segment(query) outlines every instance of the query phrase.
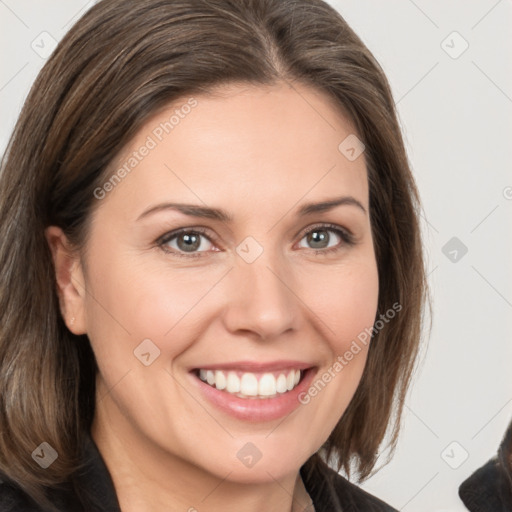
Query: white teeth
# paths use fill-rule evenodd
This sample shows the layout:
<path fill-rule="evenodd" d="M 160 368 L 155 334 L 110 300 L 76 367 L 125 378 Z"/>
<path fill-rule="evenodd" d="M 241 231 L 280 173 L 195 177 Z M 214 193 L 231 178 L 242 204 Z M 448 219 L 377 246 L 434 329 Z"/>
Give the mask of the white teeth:
<path fill-rule="evenodd" d="M 292 390 L 295 384 L 295 370 L 294 372 L 293 370 L 289 372 L 286 380 L 287 390 Z"/>
<path fill-rule="evenodd" d="M 274 376 L 270 373 L 265 373 L 260 379 L 258 386 L 258 394 L 262 396 L 271 396 L 276 394 L 276 381 Z"/>
<path fill-rule="evenodd" d="M 243 394 L 249 396 L 257 396 L 258 392 L 258 381 L 255 375 L 251 373 L 244 373 L 241 378 L 240 391 Z"/>
<path fill-rule="evenodd" d="M 257 397 L 264 398 L 270 397 L 285 393 L 292 390 L 298 383 L 301 377 L 301 370 L 291 370 L 285 373 L 274 374 L 269 372 L 263 374 L 258 378 L 256 374 L 249 372 L 242 373 L 240 378 L 236 371 L 225 372 L 221 370 L 209 370 L 199 369 L 199 378 L 203 381 L 216 388 L 238 396 L 242 398 L 253 398 Z"/>
<path fill-rule="evenodd" d="M 215 374 L 215 385 L 217 389 L 221 390 L 225 389 L 227 385 L 227 381 L 225 376 L 223 372 L 221 371 L 216 371 Z"/>
<path fill-rule="evenodd" d="M 228 374 L 226 391 L 230 393 L 239 393 L 240 391 L 240 380 L 237 375 L 233 372 L 229 372 Z"/>
<path fill-rule="evenodd" d="M 280 374 L 276 382 L 276 388 L 277 392 L 282 393 L 286 392 L 287 390 L 287 380 L 285 375 L 284 374 Z"/>

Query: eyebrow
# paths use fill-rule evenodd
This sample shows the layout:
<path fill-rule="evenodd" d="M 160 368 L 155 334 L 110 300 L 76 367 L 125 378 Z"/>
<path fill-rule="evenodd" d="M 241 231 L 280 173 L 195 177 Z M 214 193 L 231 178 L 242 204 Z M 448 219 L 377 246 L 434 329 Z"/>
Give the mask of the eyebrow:
<path fill-rule="evenodd" d="M 176 203 L 162 203 L 149 208 L 142 213 L 137 219 L 138 221 L 154 213 L 165 210 L 176 210 L 186 215 L 217 220 L 224 222 L 232 222 L 233 218 L 229 213 L 222 209 L 190 204 Z M 345 205 L 354 206 L 360 209 L 366 214 L 367 212 L 361 202 L 351 196 L 344 196 L 319 202 L 306 203 L 300 207 L 297 213 L 300 217 L 322 212 L 328 211 L 336 207 Z"/>

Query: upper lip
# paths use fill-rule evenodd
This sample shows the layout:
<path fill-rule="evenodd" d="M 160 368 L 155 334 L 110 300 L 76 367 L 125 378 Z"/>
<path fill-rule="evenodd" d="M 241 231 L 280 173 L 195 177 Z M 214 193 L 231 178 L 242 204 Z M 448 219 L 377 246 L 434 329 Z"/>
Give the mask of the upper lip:
<path fill-rule="evenodd" d="M 191 369 L 191 371 L 200 369 L 209 370 L 236 370 L 250 372 L 261 372 L 291 369 L 297 369 L 304 370 L 313 366 L 312 364 L 298 361 L 286 360 L 277 360 L 279 361 L 265 362 L 244 361 L 230 362 L 223 362 L 212 364 L 197 366 Z"/>

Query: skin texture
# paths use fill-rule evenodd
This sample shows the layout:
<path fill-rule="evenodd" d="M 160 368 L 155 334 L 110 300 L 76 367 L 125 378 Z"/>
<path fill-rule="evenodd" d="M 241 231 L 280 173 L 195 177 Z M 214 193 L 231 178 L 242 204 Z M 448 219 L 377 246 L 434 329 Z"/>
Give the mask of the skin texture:
<path fill-rule="evenodd" d="M 308 502 L 298 469 L 325 441 L 347 407 L 361 378 L 368 349 L 363 348 L 316 397 L 284 418 L 265 422 L 245 422 L 226 414 L 204 399 L 189 371 L 202 365 L 245 360 L 265 362 L 290 359 L 311 363 L 321 376 L 364 329 L 372 327 L 377 308 L 378 276 L 370 225 L 367 176 L 364 155 L 350 162 L 337 147 L 354 130 L 327 96 L 306 86 L 281 84 L 272 86 L 233 85 L 218 87 L 214 96 L 196 96 L 197 104 L 98 204 L 92 218 L 90 237 L 85 255 L 73 255 L 59 227 L 49 227 L 46 235 L 54 256 L 63 317 L 72 333 L 88 333 L 98 364 L 96 411 L 92 434 L 111 473 L 123 512 L 183 510 L 216 511 L 304 510 Z M 173 210 L 164 210 L 136 220 L 146 209 L 163 202 L 179 202 L 225 209 L 234 219 L 230 222 L 188 216 Z M 179 106 L 187 102 L 187 98 L 154 115 L 110 166 L 114 173 Z M 195 257 L 175 255 L 185 245 L 176 238 L 166 243 L 167 252 L 155 242 L 163 235 L 182 227 L 207 229 Z M 335 198 L 350 195 L 364 206 L 344 205 L 302 217 L 296 214 L 301 205 Z M 307 231 L 318 224 L 329 223 L 352 232 L 356 244 L 350 245 L 327 227 L 318 228 L 329 240 L 324 249 L 308 240 Z M 133 354 L 143 339 L 151 339 L 161 352 L 151 365 L 145 367 Z M 235 250 L 250 235 L 264 250 L 256 260 L 248 264 Z M 263 456 L 252 468 L 245 467 L 235 455 L 248 441 L 256 445 Z"/>

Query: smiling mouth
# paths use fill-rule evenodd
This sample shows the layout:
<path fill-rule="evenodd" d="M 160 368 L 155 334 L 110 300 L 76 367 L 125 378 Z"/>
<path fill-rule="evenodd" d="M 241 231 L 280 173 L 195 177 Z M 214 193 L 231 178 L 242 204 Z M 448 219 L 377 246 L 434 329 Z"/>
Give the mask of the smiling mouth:
<path fill-rule="evenodd" d="M 199 369 L 193 371 L 197 378 L 210 386 L 219 390 L 238 397 L 246 399 L 267 399 L 277 397 L 285 394 L 294 389 L 302 380 L 307 370 L 297 369 L 290 368 L 290 369 L 271 372 L 245 372 L 233 370 L 209 369 Z"/>

